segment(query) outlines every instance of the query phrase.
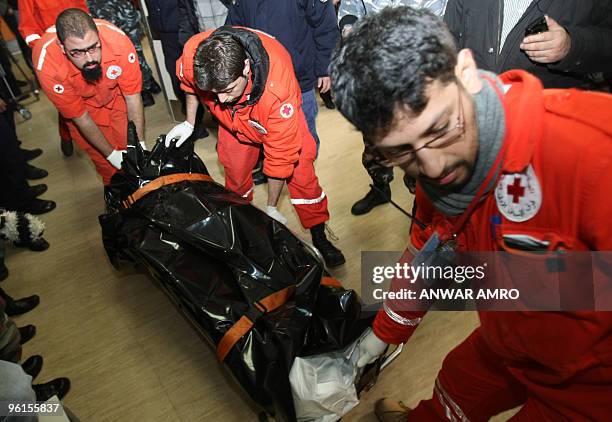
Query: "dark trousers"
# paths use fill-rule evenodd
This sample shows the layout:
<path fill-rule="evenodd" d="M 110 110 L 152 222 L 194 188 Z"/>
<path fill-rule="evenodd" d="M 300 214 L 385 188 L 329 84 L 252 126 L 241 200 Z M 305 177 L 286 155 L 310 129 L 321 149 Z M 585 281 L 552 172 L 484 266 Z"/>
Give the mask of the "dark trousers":
<path fill-rule="evenodd" d="M 27 181 L 25 177 L 25 167 L 26 163 L 22 152 L 19 147 L 19 142 L 16 136 L 14 118 L 12 109 L 7 111 L 0 113 L 0 207 L 10 210 L 16 210 L 32 199 Z"/>
<path fill-rule="evenodd" d="M 178 32 L 157 32 L 158 35 L 161 42 L 164 56 L 164 61 L 165 67 L 171 78 L 173 91 L 183 105 L 185 101 L 185 94 L 180 88 L 180 83 L 176 74 L 176 62 L 182 53 L 182 48 L 178 40 Z"/>

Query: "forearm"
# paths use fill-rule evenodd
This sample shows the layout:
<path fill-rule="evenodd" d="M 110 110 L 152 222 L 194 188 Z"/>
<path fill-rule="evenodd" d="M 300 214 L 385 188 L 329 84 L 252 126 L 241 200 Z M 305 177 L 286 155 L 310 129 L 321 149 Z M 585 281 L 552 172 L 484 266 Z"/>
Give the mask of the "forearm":
<path fill-rule="evenodd" d="M 86 111 L 82 116 L 72 119 L 87 141 L 93 146 L 106 158 L 114 149 L 106 139 L 99 128 Z"/>
<path fill-rule="evenodd" d="M 284 179 L 279 179 L 268 177 L 268 198 L 267 205 L 276 207 L 282 191 L 285 181 Z"/>
<path fill-rule="evenodd" d="M 138 136 L 138 140 L 145 141 L 145 135 L 144 122 L 145 124 L 144 109 L 140 93 L 136 94 L 130 95 L 125 96 L 127 107 L 127 111 L 128 119 L 134 122 L 136 128 L 136 132 Z"/>
<path fill-rule="evenodd" d="M 198 96 L 192 94 L 186 93 L 186 121 L 190 123 L 193 126 L 195 126 L 197 109 L 199 104 Z"/>

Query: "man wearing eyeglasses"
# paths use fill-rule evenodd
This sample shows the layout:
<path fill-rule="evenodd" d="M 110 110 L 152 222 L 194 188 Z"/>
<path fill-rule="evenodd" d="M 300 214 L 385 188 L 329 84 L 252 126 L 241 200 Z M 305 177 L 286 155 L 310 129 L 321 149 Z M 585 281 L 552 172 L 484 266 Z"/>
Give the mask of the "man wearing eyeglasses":
<path fill-rule="evenodd" d="M 63 116 L 70 120 L 68 124 L 72 138 L 91 158 L 105 185 L 109 183 L 112 176 L 121 167 L 122 153 L 127 147 L 127 119 L 134 121 L 139 139 L 144 139 L 144 112 L 140 94 L 142 77 L 135 49 L 128 37 L 120 30 L 108 22 L 94 19 L 80 9 L 67 9 L 59 15 L 55 27 L 46 33 L 33 49 L 33 60 L 38 78 L 45 93 Z"/>
<path fill-rule="evenodd" d="M 18 0 L 19 21 L 18 28 L 27 45 L 33 49 L 48 28 L 54 25 L 59 14 L 64 10 L 70 8 L 78 8 L 89 13 L 89 11 L 85 0 Z M 60 138 L 60 144 L 62 153 L 67 157 L 73 155 L 73 144 L 67 124 L 61 113 L 58 117 L 58 126 Z"/>
<path fill-rule="evenodd" d="M 541 268 L 533 252 L 612 251 L 612 200 L 610 195 L 612 156 L 611 95 L 573 90 L 544 90 L 540 81 L 525 71 L 513 70 L 500 75 L 479 71 L 470 50 L 456 52 L 452 36 L 439 18 L 426 11 L 403 7 L 384 10 L 359 24 L 335 53 L 330 68 L 337 107 L 387 159 L 417 181 L 417 214 L 411 229 L 411 246 L 405 255 L 419 254 L 417 250 L 472 252 L 477 251 L 502 251 L 523 256 L 531 252 L 530 286 L 547 280 L 536 268 L 562 277 L 563 267 Z M 448 354 L 435 381 L 433 394 L 412 410 L 400 402 L 384 399 L 376 403 L 375 412 L 380 421 L 486 421 L 503 411 L 522 406 L 513 421 L 608 420 L 610 416 L 610 389 L 612 385 L 612 313 L 594 311 L 594 305 L 578 308 L 582 312 L 568 312 L 558 305 L 557 312 L 479 312 L 481 324 L 471 335 Z M 375 360 L 389 345 L 407 342 L 426 313 L 408 310 L 407 300 L 386 299 L 374 322 L 373 331 L 359 344 L 359 367 Z M 596 283 L 578 279 L 580 289 L 588 292 Z M 397 277 L 390 286 L 396 293 Z"/>

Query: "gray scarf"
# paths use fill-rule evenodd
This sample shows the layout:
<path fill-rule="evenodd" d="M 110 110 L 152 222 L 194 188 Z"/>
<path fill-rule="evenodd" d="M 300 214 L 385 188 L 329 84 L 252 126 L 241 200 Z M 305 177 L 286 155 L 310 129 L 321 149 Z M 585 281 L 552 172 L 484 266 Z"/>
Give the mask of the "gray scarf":
<path fill-rule="evenodd" d="M 420 184 L 423 190 L 438 210 L 444 214 L 450 216 L 460 215 L 466 210 L 484 181 L 500 150 L 505 133 L 505 116 L 502 103 L 496 91 L 487 80 L 483 80 L 483 89 L 477 94 L 473 96 L 474 100 L 479 142 L 477 158 L 473 174 L 466 184 L 456 191 L 449 191 L 435 187 L 424 182 Z M 501 80 L 493 73 L 481 71 L 480 74 L 485 74 L 492 78 L 503 92 Z M 495 178 L 487 188 L 486 192 L 491 191 Z"/>

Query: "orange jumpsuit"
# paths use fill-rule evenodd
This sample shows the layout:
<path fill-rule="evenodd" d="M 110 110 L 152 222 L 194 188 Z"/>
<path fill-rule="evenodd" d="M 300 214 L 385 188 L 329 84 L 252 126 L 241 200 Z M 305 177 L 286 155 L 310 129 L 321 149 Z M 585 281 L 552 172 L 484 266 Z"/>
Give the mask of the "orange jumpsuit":
<path fill-rule="evenodd" d="M 119 29 L 108 22 L 95 19 L 101 43 L 101 55 L 102 76 L 100 80 L 94 83 L 89 83 L 82 77 L 81 72 L 66 56 L 58 43 L 55 32 L 46 32 L 33 49 L 33 61 L 38 78 L 45 93 L 65 119 L 73 119 L 81 116 L 87 111 L 114 149 L 125 150 L 127 146 L 127 109 L 124 96 L 138 94 L 141 90 L 142 77 L 135 49 L 128 37 Z M 104 184 L 108 184 L 116 169 L 107 161 L 105 157 L 86 140 L 73 122 L 69 120 L 68 125 L 72 139 L 90 156 L 98 172 L 102 176 Z"/>
<path fill-rule="evenodd" d="M 183 91 L 197 95 L 219 121 L 218 146 L 219 160 L 225 169 L 226 187 L 251 201 L 253 193 L 252 170 L 258 158 L 261 144 L 264 151 L 264 174 L 274 178 L 286 179 L 292 202 L 303 226 L 308 229 L 329 219 L 326 196 L 319 185 L 313 164 L 316 154 L 316 144 L 308 128 L 301 105 L 301 91 L 295 76 L 290 55 L 277 40 L 261 32 L 235 28 L 234 31 L 241 31 L 260 40 L 263 47 L 251 53 L 270 57 L 267 72 L 255 66 L 251 66 L 251 74 L 263 77 L 266 86 L 250 78 L 242 98 L 233 106 L 221 104 L 214 93 L 201 91 L 196 85 L 193 70 L 193 58 L 198 45 L 210 35 L 212 31 L 197 34 L 186 43 L 182 55 L 177 62 L 177 72 Z M 257 90 L 264 91 L 255 103 L 246 103 Z"/>
<path fill-rule="evenodd" d="M 546 242 L 549 250 L 612 251 L 612 197 L 609 190 L 612 185 L 612 127 L 611 118 L 612 96 L 575 90 L 543 90 L 540 81 L 524 71 L 510 71 L 501 76 L 503 82 L 512 86 L 503 99 L 506 112 L 505 154 L 503 158 L 502 173 L 496 188 L 476 207 L 457 239 L 459 251 L 503 251 L 522 254 L 529 253 L 510 248 L 504 239 L 519 235 Z M 504 410 L 524 405 L 512 421 L 554 421 L 611 420 L 610 402 L 612 389 L 612 312 L 484 312 L 480 311 L 481 325 L 467 339 L 448 354 L 436 381 L 432 399 L 421 402 L 407 419 L 418 421 L 460 420 L 485 421 Z M 395 344 L 407 341 L 419 324 L 425 312 L 399 310 L 402 304 L 387 300 L 377 315 L 373 328 L 376 335 L 385 342 Z M 434 231 L 446 236 L 459 217 L 449 218 L 437 211 L 422 191 L 417 189 L 417 218 L 428 226 L 424 230 L 413 224 L 411 232 L 412 245 L 419 250 Z M 536 179 L 541 190 L 534 189 Z M 501 185 L 505 179 L 515 182 Z"/>
<path fill-rule="evenodd" d="M 18 6 L 19 10 L 19 30 L 26 43 L 32 48 L 45 32 L 47 28 L 54 26 L 58 15 L 64 10 L 70 8 L 77 8 L 89 13 L 85 0 L 19 0 Z M 67 140 L 71 139 L 67 123 L 60 113 L 58 117 L 59 132 L 61 140 Z"/>

